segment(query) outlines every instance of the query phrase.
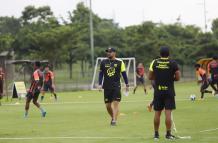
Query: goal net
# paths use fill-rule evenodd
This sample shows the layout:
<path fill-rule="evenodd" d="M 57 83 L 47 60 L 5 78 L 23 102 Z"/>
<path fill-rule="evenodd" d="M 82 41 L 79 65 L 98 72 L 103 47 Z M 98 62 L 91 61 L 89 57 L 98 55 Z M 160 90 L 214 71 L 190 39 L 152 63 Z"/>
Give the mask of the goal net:
<path fill-rule="evenodd" d="M 127 58 L 118 58 L 121 59 L 123 61 L 126 67 L 127 76 L 129 81 L 129 86 L 132 87 L 136 86 L 136 62 L 134 57 L 131 57 Z M 91 90 L 96 90 L 98 86 L 98 78 L 99 74 L 100 64 L 102 60 L 107 59 L 104 57 L 98 57 L 96 60 L 94 71 L 94 73 L 91 86 Z M 124 83 L 124 82 L 122 77 L 121 79 L 121 80 L 122 88 Z"/>

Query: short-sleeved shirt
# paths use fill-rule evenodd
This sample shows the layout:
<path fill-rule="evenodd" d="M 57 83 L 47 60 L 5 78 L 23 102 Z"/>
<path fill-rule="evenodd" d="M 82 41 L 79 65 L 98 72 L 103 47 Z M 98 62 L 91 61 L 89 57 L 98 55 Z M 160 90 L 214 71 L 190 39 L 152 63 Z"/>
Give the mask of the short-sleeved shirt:
<path fill-rule="evenodd" d="M 49 72 L 44 72 L 44 82 L 46 83 L 50 83 L 51 85 L 53 78 L 54 80 L 54 75 L 52 71 L 47 71 Z"/>
<path fill-rule="evenodd" d="M 208 72 L 212 75 L 210 76 L 214 79 L 218 79 L 218 62 L 214 60 L 212 61 L 208 64 Z"/>
<path fill-rule="evenodd" d="M 206 72 L 203 68 L 199 68 L 196 72 L 196 75 L 201 78 L 202 81 L 206 81 L 207 79 Z"/>
<path fill-rule="evenodd" d="M 154 93 L 155 97 L 157 95 L 164 95 L 175 96 L 174 84 L 175 74 L 179 69 L 177 64 L 175 61 L 168 58 L 161 58 L 153 60 L 150 66 L 149 70 L 153 72 L 154 73 L 155 81 L 154 79 L 155 84 L 155 88 Z"/>
<path fill-rule="evenodd" d="M 111 89 L 120 88 L 121 86 L 121 81 L 120 83 L 121 77 L 121 73 L 125 71 L 126 71 L 124 62 L 122 60 L 118 59 L 113 60 L 107 59 L 106 59 L 102 61 L 100 65 L 100 71 L 104 72 L 103 73 L 104 79 L 103 84 L 103 88 L 106 89 Z"/>
<path fill-rule="evenodd" d="M 42 72 L 38 69 L 36 70 L 35 70 L 32 76 L 32 80 L 30 88 L 30 92 L 35 92 L 33 91 L 39 88 L 37 87 L 42 87 L 43 83 L 43 76 Z"/>

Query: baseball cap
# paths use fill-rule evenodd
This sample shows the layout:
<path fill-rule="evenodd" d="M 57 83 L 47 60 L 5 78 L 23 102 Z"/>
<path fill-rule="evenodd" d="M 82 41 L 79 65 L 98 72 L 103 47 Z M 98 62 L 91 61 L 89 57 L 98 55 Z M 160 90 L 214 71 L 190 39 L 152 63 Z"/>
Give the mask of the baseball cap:
<path fill-rule="evenodd" d="M 114 48 L 109 48 L 104 51 L 106 52 L 116 52 L 116 49 Z"/>

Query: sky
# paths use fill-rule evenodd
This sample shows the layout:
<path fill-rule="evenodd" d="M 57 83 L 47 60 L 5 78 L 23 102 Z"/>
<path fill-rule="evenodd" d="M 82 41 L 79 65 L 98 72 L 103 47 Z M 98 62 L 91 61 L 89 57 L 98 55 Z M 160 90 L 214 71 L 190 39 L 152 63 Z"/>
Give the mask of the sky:
<path fill-rule="evenodd" d="M 115 23 L 116 22 L 122 27 L 139 24 L 145 21 L 161 22 L 166 24 L 175 23 L 180 16 L 180 22 L 185 25 L 195 25 L 202 28 L 204 31 L 205 24 L 204 15 L 205 17 L 204 8 L 204 0 L 92 0 L 92 11 L 102 18 L 114 19 Z M 86 6 L 90 6 L 89 5 L 90 0 L 0 0 L 0 16 L 12 16 L 19 17 L 24 8 L 29 5 L 35 5 L 36 7 L 40 6 L 49 5 L 57 18 L 62 17 L 67 18 L 67 12 L 75 9 L 78 2 L 84 2 Z M 208 26 L 208 30 L 210 29 L 212 20 L 218 17 L 218 10 L 217 8 L 218 4 L 218 0 L 205 0 L 206 5 L 206 22 Z"/>

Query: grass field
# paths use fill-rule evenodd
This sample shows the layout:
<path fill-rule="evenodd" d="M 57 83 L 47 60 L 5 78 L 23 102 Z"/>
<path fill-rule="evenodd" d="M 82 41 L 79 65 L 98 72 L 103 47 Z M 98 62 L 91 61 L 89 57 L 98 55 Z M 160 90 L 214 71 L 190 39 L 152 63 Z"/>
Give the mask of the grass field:
<path fill-rule="evenodd" d="M 25 119 L 23 116 L 24 112 L 24 104 L 15 105 L 15 100 L 12 102 L 3 102 L 3 106 L 0 107 L 0 143 L 81 143 L 150 143 L 154 142 L 153 137 L 153 112 L 149 113 L 146 109 L 146 106 L 152 98 L 152 91 L 150 90 L 147 96 L 144 95 L 142 88 L 138 88 L 135 95 L 130 94 L 128 97 L 123 97 L 121 105 L 121 113 L 119 117 L 118 125 L 116 127 L 112 127 L 109 125 L 110 119 L 106 112 L 106 111 L 103 101 L 103 93 L 96 91 L 89 91 L 73 92 L 59 93 L 59 101 L 55 103 L 48 93 L 43 105 L 47 112 L 47 118 L 41 118 L 40 113 L 34 106 L 31 106 L 30 111 L 29 118 Z M 196 94 L 199 98 L 198 87 L 195 83 L 177 83 L 176 88 L 177 94 L 176 98 L 177 102 L 177 109 L 174 113 L 174 120 L 178 131 L 178 135 L 183 136 L 191 136 L 191 139 L 179 139 L 172 142 L 185 143 L 217 143 L 218 137 L 218 98 L 208 95 L 205 100 L 192 102 L 189 99 L 190 94 Z M 164 115 L 161 122 L 160 133 L 161 139 L 157 142 L 171 142 L 164 139 L 165 132 Z"/>

